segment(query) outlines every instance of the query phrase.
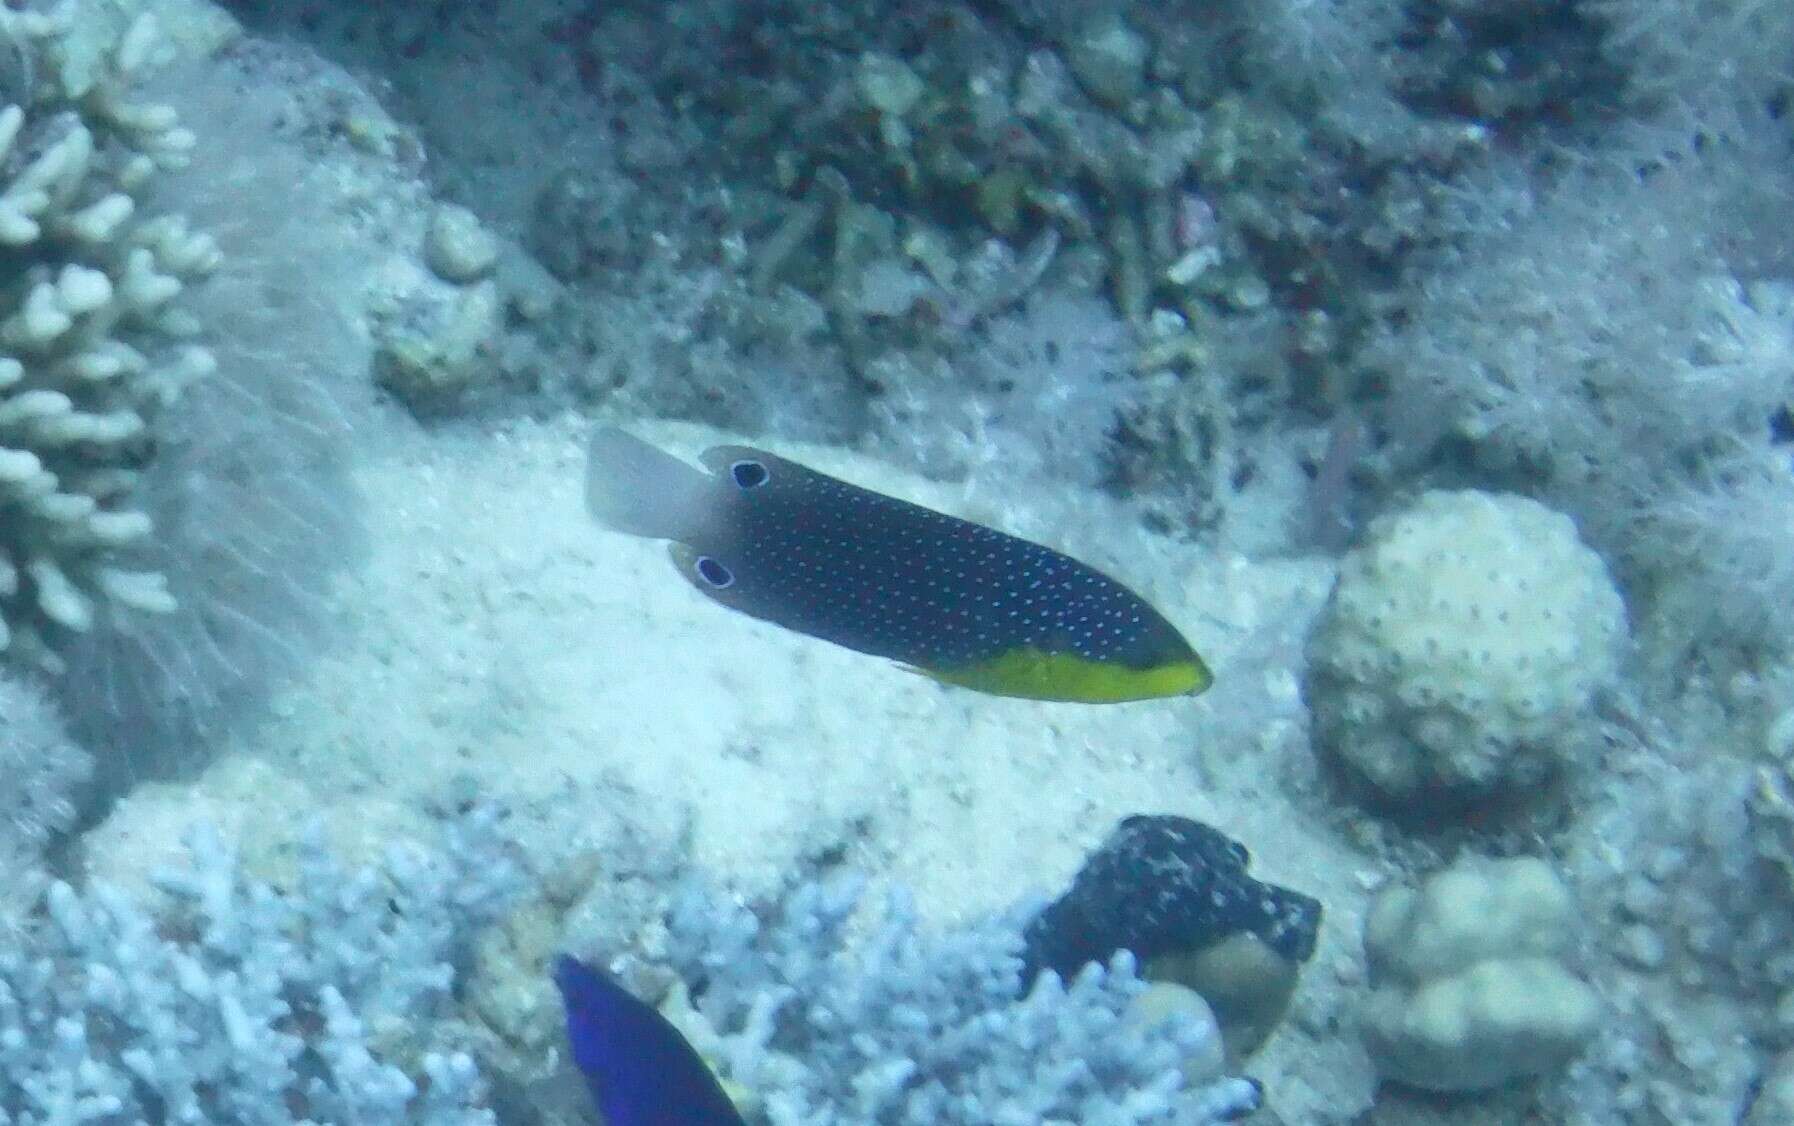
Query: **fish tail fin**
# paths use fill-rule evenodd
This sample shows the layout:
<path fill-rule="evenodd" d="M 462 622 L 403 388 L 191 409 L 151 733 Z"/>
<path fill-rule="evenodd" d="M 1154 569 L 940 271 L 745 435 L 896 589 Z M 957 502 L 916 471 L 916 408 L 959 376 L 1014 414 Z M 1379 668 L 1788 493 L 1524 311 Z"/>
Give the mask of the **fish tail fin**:
<path fill-rule="evenodd" d="M 585 491 L 587 511 L 600 524 L 615 531 L 636 536 L 688 542 L 705 525 L 714 506 L 714 478 L 686 462 L 616 427 L 598 426 L 589 441 Z"/>

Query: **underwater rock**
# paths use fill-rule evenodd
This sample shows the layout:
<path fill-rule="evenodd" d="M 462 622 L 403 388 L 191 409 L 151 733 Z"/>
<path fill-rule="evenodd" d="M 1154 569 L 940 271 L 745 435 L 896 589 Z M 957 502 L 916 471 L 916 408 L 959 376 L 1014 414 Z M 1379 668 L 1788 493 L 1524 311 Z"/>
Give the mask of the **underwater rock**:
<path fill-rule="evenodd" d="M 1593 1036 L 1601 1008 L 1595 994 L 1564 965 L 1573 941 L 1576 907 L 1567 888 L 1547 864 L 1535 857 L 1499 860 L 1469 859 L 1427 879 L 1419 888 L 1395 887 L 1378 896 L 1366 920 L 1364 940 L 1373 986 L 1360 1014 L 1367 1051 L 1382 1077 L 1427 1090 L 1453 1092 L 1480 1090 L 1555 1070 L 1578 1054 Z"/>
<path fill-rule="evenodd" d="M 1069 979 L 1090 962 L 1106 963 L 1116 950 L 1129 949 L 1141 960 L 1203 948 L 1242 931 L 1254 934 L 1279 955 L 1300 963 L 1313 955 L 1323 907 L 1315 898 L 1256 880 L 1245 874 L 1251 857 L 1245 847 L 1209 825 L 1174 815 L 1137 815 L 1126 818 L 1081 869 L 1068 892 L 1040 913 L 1026 929 L 1025 959 L 1031 975 L 1050 968 Z"/>
<path fill-rule="evenodd" d="M 910 112 L 927 91 L 926 85 L 913 69 L 898 58 L 875 52 L 869 52 L 861 56 L 855 75 L 857 91 L 865 104 L 878 112 L 900 118 Z"/>
<path fill-rule="evenodd" d="M 1223 1042 L 1230 1060 L 1241 1060 L 1261 1047 L 1286 1013 L 1299 978 L 1299 964 L 1279 954 L 1253 933 L 1242 931 L 1194 952 L 1167 954 L 1154 959 L 1144 967 L 1143 975 L 1156 983 L 1175 984 L 1203 997 L 1221 1031 Z"/>
<path fill-rule="evenodd" d="M 1774 1123 L 1794 1121 L 1794 1051 L 1785 1051 L 1773 1060 L 1759 1092 L 1742 1120 L 1742 1126 L 1770 1126 Z"/>
<path fill-rule="evenodd" d="M 425 259 L 431 270 L 444 280 L 457 283 L 472 283 L 490 274 L 498 261 L 498 243 L 471 210 L 455 204 L 442 204 L 433 212 L 425 244 Z"/>
<path fill-rule="evenodd" d="M 1118 18 L 1097 21 L 1067 45 L 1067 60 L 1074 75 L 1090 95 L 1111 108 L 1124 106 L 1141 92 L 1144 84 L 1146 65 L 1151 49 L 1148 41 Z"/>
<path fill-rule="evenodd" d="M 1281 1017 L 1294 988 L 1298 965 L 1313 956 L 1323 907 L 1315 898 L 1253 879 L 1245 873 L 1250 859 L 1245 847 L 1208 825 L 1172 815 L 1139 815 L 1125 819 L 1080 870 L 1069 890 L 1032 920 L 1025 930 L 1023 982 L 1049 969 L 1068 981 L 1088 963 L 1106 964 L 1118 949 L 1132 951 L 1150 979 L 1174 981 L 1200 992 L 1214 1010 L 1230 1053 L 1237 1058 L 1257 1048 Z"/>
<path fill-rule="evenodd" d="M 468 287 L 442 309 L 434 310 L 415 327 L 393 330 L 380 340 L 373 358 L 375 383 L 401 401 L 420 419 L 449 416 L 463 407 L 493 370 L 490 360 L 502 328 L 504 305 L 497 287 L 491 280 Z"/>
<path fill-rule="evenodd" d="M 554 277 L 564 282 L 581 280 L 605 266 L 628 265 L 636 259 L 627 203 L 634 191 L 616 182 L 568 169 L 548 179 L 534 201 L 527 237 L 527 247 Z"/>

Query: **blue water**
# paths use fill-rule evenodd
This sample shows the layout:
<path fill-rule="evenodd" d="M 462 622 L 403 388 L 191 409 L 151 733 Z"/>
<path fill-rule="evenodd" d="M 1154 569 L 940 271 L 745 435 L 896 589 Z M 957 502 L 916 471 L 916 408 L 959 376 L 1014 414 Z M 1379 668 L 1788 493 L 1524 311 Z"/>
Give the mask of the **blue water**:
<path fill-rule="evenodd" d="M 1774 1123 L 1794 1119 L 1794 297 L 1793 6 L 1744 0 L 1176 0 L 916 0 L 402 3 L 27 0 L 0 20 L 0 771 L 0 1123 L 594 1123 L 603 1061 L 573 1060 L 552 966 L 576 956 L 667 1017 L 686 1078 L 709 1071 L 748 1123 Z M 692 465 L 713 445 L 742 445 L 1056 549 L 1127 585 L 1186 637 L 1215 676 L 1203 693 L 1113 705 L 1039 702 L 960 689 L 703 598 L 656 543 L 603 529 L 585 512 L 585 444 L 595 426 L 622 427 Z M 1076 920 L 1060 946 L 1117 952 L 1106 973 L 1037 978 L 1042 920 Z M 1104 850 L 1136 815 L 1200 823 L 1185 853 Z M 1314 903 L 1312 943 L 1266 939 L 1277 905 Z M 614 1081 L 647 1123 L 678 1112 L 680 1091 Z M 806 584 L 865 597 L 826 619 L 894 612 L 860 583 Z"/>

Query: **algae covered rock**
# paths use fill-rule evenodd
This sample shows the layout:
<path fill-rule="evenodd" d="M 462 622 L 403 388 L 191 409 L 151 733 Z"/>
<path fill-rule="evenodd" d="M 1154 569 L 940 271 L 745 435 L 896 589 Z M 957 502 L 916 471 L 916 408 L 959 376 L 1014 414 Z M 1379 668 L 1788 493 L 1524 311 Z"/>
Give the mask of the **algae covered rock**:
<path fill-rule="evenodd" d="M 1097 100 L 1111 106 L 1123 106 L 1140 93 L 1145 84 L 1146 65 L 1151 49 L 1148 40 L 1117 17 L 1096 20 L 1071 39 L 1066 51 L 1067 61 L 1080 84 Z"/>
<path fill-rule="evenodd" d="M 497 286 L 489 279 L 461 290 L 454 298 L 417 315 L 410 324 L 386 332 L 374 355 L 375 383 L 401 400 L 417 416 L 427 418 L 450 415 L 491 379 L 492 355 L 503 324 L 503 302 Z"/>
<path fill-rule="evenodd" d="M 1257 880 L 1245 873 L 1251 857 L 1245 847 L 1209 825 L 1172 815 L 1142 815 L 1125 818 L 1086 862 L 1065 894 L 1041 911 L 1025 928 L 1024 981 L 1048 969 L 1068 981 L 1090 964 L 1106 965 L 1117 951 L 1126 950 L 1138 960 L 1147 979 L 1179 984 L 1198 992 L 1213 1010 L 1230 1053 L 1237 1059 L 1257 1049 L 1281 1019 L 1296 985 L 1300 964 L 1313 957 L 1322 913 L 1321 902 L 1309 896 Z"/>
<path fill-rule="evenodd" d="M 1595 994 L 1564 965 L 1575 909 L 1568 891 L 1544 861 L 1523 858 L 1463 862 L 1428 879 L 1417 889 L 1398 886 L 1379 895 L 1366 920 L 1364 940 L 1373 988 L 1360 1013 L 1365 1047 L 1383 1078 L 1434 1091 L 1457 1092 L 1483 1089 L 1555 1069 L 1574 1057 L 1592 1037 L 1600 1009 Z"/>
<path fill-rule="evenodd" d="M 438 206 L 432 215 L 425 243 L 425 259 L 431 270 L 445 281 L 465 284 L 480 280 L 492 272 L 499 257 L 498 243 L 473 212 L 457 204 L 444 203 Z"/>

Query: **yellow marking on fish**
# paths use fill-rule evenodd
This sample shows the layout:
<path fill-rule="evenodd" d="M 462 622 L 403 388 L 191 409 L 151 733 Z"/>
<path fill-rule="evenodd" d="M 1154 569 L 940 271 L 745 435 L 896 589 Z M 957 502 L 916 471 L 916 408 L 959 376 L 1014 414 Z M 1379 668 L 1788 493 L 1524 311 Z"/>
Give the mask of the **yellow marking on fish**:
<path fill-rule="evenodd" d="M 1051 654 L 1027 647 L 1010 651 L 992 659 L 952 669 L 913 668 L 917 672 L 941 682 L 999 695 L 1050 701 L 1093 703 L 1116 703 L 1201 693 L 1212 684 L 1212 674 L 1199 659 L 1174 661 L 1146 668 L 1134 668 L 1110 662 L 1092 661 L 1070 653 Z"/>

